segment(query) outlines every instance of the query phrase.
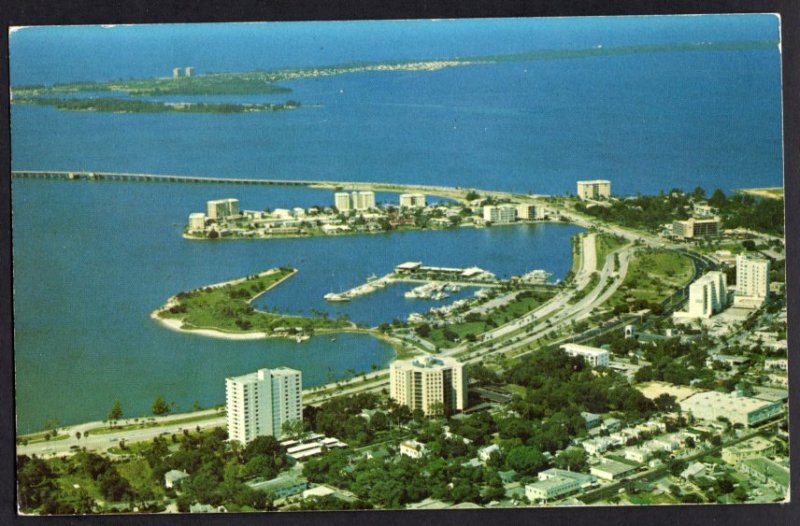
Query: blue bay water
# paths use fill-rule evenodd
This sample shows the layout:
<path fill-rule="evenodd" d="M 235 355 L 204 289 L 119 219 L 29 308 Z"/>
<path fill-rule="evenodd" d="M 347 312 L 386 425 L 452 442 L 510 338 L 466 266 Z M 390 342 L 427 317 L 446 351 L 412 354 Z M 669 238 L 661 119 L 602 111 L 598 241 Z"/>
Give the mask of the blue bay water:
<path fill-rule="evenodd" d="M 301 101 L 304 107 L 295 111 L 230 115 L 62 113 L 50 107 L 12 106 L 12 164 L 15 169 L 89 170 L 289 179 L 314 179 L 436 184 L 552 194 L 574 192 L 575 179 L 609 178 L 615 194 L 628 195 L 701 185 L 709 189 L 781 185 L 780 54 L 776 49 L 670 52 L 505 63 L 421 72 L 368 73 L 290 82 L 291 94 L 167 99 L 261 102 Z M 306 342 L 230 342 L 174 333 L 157 326 L 147 315 L 175 292 L 289 263 L 301 272 L 258 302 L 293 312 L 323 309 L 369 324 L 404 316 L 429 304 L 402 299 L 403 284 L 344 305 L 326 305 L 320 296 L 359 284 L 370 274 L 382 275 L 401 261 L 416 259 L 442 266 L 479 266 L 505 276 L 543 267 L 561 278 L 569 267 L 571 226 L 555 225 L 280 241 L 190 242 L 179 237 L 188 212 L 202 210 L 207 199 L 238 196 L 244 209 L 308 206 L 331 203 L 329 191 L 203 186 L 59 183 L 17 180 L 13 185 L 17 413 L 20 432 L 33 430 L 53 416 L 65 423 L 103 417 L 117 397 L 128 414 L 144 414 L 159 393 L 187 409 L 195 399 L 205 405 L 223 402 L 222 378 L 264 366 L 285 365 L 303 368 L 305 385 L 317 385 L 350 369 L 364 371 L 392 360 L 392 349 L 375 339 L 352 335 Z M 774 16 L 740 16 L 412 22 L 26 28 L 11 35 L 11 85 L 162 76 L 174 66 L 194 66 L 199 73 L 389 60 L 431 59 L 529 51 L 697 42 L 775 41 L 778 27 Z"/>

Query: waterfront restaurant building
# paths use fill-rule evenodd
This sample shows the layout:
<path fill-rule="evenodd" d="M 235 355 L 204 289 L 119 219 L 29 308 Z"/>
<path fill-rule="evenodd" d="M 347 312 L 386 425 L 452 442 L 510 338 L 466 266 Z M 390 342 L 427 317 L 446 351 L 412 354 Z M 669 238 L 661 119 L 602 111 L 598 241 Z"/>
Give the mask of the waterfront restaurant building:
<path fill-rule="evenodd" d="M 416 359 L 392 362 L 390 369 L 390 397 L 399 404 L 407 406 L 412 410 L 421 409 L 425 415 L 432 416 L 443 413 L 448 414 L 464 410 L 467 406 L 467 377 L 465 365 L 452 358 L 425 357 Z"/>
<path fill-rule="evenodd" d="M 588 181 L 577 181 L 577 196 L 582 200 L 602 198 L 600 197 L 608 198 L 611 194 L 611 182 L 607 180 L 592 180 Z"/>
<path fill-rule="evenodd" d="M 226 379 L 226 396 L 227 424 L 229 440 L 235 440 L 245 445 L 259 436 L 268 436 L 281 437 L 284 422 L 302 420 L 302 375 L 301 371 L 283 367 L 272 369 L 261 369 L 256 372 Z"/>

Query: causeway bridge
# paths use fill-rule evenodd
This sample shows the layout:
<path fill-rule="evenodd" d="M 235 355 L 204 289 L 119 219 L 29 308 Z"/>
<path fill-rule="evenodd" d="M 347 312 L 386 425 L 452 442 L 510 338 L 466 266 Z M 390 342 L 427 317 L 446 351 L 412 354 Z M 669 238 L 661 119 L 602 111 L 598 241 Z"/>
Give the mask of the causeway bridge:
<path fill-rule="evenodd" d="M 100 172 L 90 171 L 49 171 L 15 170 L 11 172 L 12 178 L 96 182 L 178 183 L 183 184 L 206 184 L 280 186 L 302 186 L 311 188 L 330 189 L 367 190 L 398 193 L 417 192 L 463 201 L 471 189 L 467 188 L 370 182 L 268 179 L 215 177 L 182 175 L 166 175 L 139 173 Z"/>

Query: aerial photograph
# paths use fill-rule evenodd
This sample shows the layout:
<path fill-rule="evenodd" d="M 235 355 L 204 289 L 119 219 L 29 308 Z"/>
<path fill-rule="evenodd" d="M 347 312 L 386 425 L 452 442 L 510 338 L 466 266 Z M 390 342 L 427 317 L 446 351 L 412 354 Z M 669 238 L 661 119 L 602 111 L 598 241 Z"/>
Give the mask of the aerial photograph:
<path fill-rule="evenodd" d="M 439 510 L 661 505 L 786 503 L 789 499 L 788 365 L 782 109 L 781 17 L 768 14 L 17 26 L 9 30 L 10 60 L 15 410 L 17 514 L 44 515 L 279 512 L 321 510 Z"/>

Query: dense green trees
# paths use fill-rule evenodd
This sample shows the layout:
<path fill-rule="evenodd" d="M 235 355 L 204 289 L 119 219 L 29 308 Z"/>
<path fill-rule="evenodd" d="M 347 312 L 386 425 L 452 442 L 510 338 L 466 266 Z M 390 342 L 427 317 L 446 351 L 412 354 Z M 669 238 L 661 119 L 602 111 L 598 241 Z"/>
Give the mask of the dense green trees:
<path fill-rule="evenodd" d="M 109 413 L 107 418 L 109 421 L 114 422 L 122 418 L 123 412 L 121 404 L 119 400 L 116 400 Z"/>
<path fill-rule="evenodd" d="M 158 395 L 155 399 L 152 405 L 152 411 L 153 415 L 160 416 L 167 415 L 170 411 L 170 407 L 162 396 Z"/>

